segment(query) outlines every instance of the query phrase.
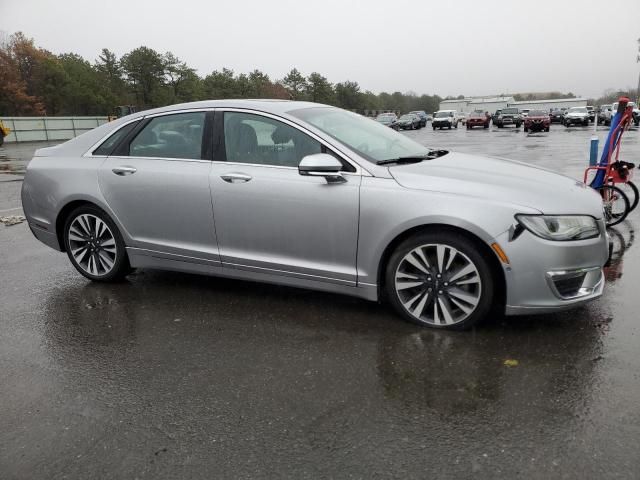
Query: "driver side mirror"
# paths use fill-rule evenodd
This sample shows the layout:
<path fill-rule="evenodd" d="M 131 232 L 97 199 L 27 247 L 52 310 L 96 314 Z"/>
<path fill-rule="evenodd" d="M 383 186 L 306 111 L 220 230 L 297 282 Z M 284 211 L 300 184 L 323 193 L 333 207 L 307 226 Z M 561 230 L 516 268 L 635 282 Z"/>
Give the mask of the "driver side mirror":
<path fill-rule="evenodd" d="M 331 155 L 324 153 L 318 153 L 303 157 L 298 166 L 299 175 L 307 176 L 324 177 L 328 183 L 343 183 L 347 181 L 340 172 L 343 167 L 341 162 Z"/>

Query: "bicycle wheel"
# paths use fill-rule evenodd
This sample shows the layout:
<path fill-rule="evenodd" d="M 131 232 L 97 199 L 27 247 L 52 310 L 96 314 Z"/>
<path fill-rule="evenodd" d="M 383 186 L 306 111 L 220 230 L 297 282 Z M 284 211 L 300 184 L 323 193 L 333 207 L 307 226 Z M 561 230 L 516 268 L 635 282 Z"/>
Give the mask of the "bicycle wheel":
<path fill-rule="evenodd" d="M 630 206 L 629 211 L 633 211 L 637 206 L 640 200 L 637 186 L 633 182 L 629 181 L 628 182 L 617 184 L 617 185 L 627 196 L 630 202 Z"/>
<path fill-rule="evenodd" d="M 630 203 L 626 194 L 618 187 L 611 185 L 605 185 L 597 189 L 599 192 L 603 200 L 603 207 L 606 226 L 610 227 L 618 224 L 624 220 L 630 211 Z"/>

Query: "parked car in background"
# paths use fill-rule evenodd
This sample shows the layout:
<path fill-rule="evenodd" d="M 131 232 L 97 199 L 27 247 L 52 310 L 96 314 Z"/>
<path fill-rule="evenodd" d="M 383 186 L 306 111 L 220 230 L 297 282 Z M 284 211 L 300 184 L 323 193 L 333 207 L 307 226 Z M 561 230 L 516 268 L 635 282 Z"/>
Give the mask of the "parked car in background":
<path fill-rule="evenodd" d="M 463 126 L 466 125 L 467 119 L 468 114 L 463 112 L 459 112 L 458 115 L 458 120 Z"/>
<path fill-rule="evenodd" d="M 491 119 L 485 112 L 479 111 L 475 111 L 470 113 L 466 121 L 466 128 L 471 129 L 474 127 L 478 127 L 489 128 L 490 123 Z"/>
<path fill-rule="evenodd" d="M 398 130 L 397 117 L 395 113 L 382 113 L 377 116 L 375 120 L 378 122 L 395 130 Z"/>
<path fill-rule="evenodd" d="M 541 131 L 550 132 L 550 123 L 551 123 L 549 114 L 545 111 L 541 110 L 530 110 L 527 116 L 524 120 L 524 132 L 536 132 Z"/>
<path fill-rule="evenodd" d="M 494 123 L 498 128 L 502 128 L 506 126 L 514 126 L 519 129 L 523 121 L 522 117 L 518 108 L 513 107 L 509 107 L 503 109 L 499 111 L 501 113 L 496 112 Z"/>
<path fill-rule="evenodd" d="M 427 115 L 425 111 L 412 111 L 408 113 L 416 115 L 420 118 L 421 122 L 421 127 L 426 127 L 427 122 L 428 120 Z"/>
<path fill-rule="evenodd" d="M 564 118 L 564 124 L 567 128 L 573 125 L 589 126 L 589 115 L 588 111 L 586 107 L 571 107 L 565 115 Z"/>
<path fill-rule="evenodd" d="M 422 123 L 421 118 L 414 114 L 404 114 L 397 120 L 396 124 L 399 129 L 406 130 L 408 129 L 413 130 L 422 128 Z"/>
<path fill-rule="evenodd" d="M 587 105 L 586 108 L 588 112 L 589 116 L 589 121 L 593 122 L 595 119 L 596 113 L 594 107 L 592 106 Z"/>
<path fill-rule="evenodd" d="M 555 108 L 550 110 L 550 122 L 553 123 L 563 123 L 563 117 L 564 113 L 561 109 Z"/>
<path fill-rule="evenodd" d="M 457 128 L 458 126 L 457 112 L 454 110 L 442 110 L 435 113 L 432 123 L 433 131 L 437 128 L 441 129 L 446 128 L 451 129 L 452 127 Z"/>
<path fill-rule="evenodd" d="M 26 168 L 21 195 L 24 214 L 33 235 L 49 247 L 66 253 L 75 270 L 94 282 L 120 281 L 135 268 L 164 269 L 322 290 L 390 303 L 403 318 L 423 326 L 444 329 L 470 328 L 493 312 L 511 315 L 549 312 L 576 307 L 601 296 L 605 285 L 603 269 L 608 252 L 601 196 L 570 178 L 518 162 L 429 148 L 360 115 L 337 108 L 313 103 L 248 100 L 220 100 L 180 104 L 133 114 L 101 126 L 58 146 L 38 150 Z M 122 283 L 117 289 L 139 288 Z"/>
<path fill-rule="evenodd" d="M 501 109 L 497 109 L 494 114 L 493 114 L 491 118 L 492 118 L 492 122 L 493 122 L 495 126 L 496 123 L 498 118 L 502 111 Z"/>
<path fill-rule="evenodd" d="M 629 102 L 629 104 L 633 109 L 633 119 L 635 126 L 640 126 L 640 110 L 638 107 L 635 102 Z M 612 106 L 612 115 L 616 115 L 618 107 L 618 102 L 614 102 Z"/>
<path fill-rule="evenodd" d="M 610 125 L 612 116 L 612 105 L 600 105 L 598 110 L 597 117 L 598 124 L 602 124 L 608 126 Z"/>
<path fill-rule="evenodd" d="M 521 116 L 523 120 L 527 117 L 530 111 L 530 109 L 521 109 L 520 112 Z"/>

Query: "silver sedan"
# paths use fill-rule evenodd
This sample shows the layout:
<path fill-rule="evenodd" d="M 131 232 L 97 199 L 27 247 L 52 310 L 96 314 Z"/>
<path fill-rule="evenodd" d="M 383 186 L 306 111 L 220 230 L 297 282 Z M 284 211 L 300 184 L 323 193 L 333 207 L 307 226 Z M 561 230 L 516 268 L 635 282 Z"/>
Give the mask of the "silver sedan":
<path fill-rule="evenodd" d="M 23 206 L 31 230 L 37 238 L 54 249 L 66 252 L 75 269 L 93 281 L 113 281 L 124 278 L 134 268 L 156 268 L 276 283 L 352 295 L 374 301 L 387 300 L 406 319 L 428 327 L 464 329 L 476 324 L 490 313 L 523 314 L 553 311 L 573 307 L 600 296 L 604 285 L 602 267 L 608 256 L 601 197 L 582 183 L 556 173 L 507 160 L 429 149 L 374 121 L 337 108 L 304 102 L 239 100 L 190 103 L 137 113 L 100 127 L 63 144 L 37 151 L 27 170 L 22 191 Z"/>

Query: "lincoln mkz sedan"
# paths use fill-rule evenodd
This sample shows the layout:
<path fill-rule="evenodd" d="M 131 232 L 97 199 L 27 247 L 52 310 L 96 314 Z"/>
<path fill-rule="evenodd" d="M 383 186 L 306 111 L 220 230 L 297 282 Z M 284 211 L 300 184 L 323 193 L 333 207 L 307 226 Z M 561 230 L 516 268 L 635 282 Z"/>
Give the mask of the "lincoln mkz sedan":
<path fill-rule="evenodd" d="M 50 247 L 66 252 L 71 263 L 84 276 L 95 281 L 113 281 L 125 277 L 134 268 L 154 268 L 268 282 L 352 295 L 373 301 L 387 300 L 405 319 L 430 327 L 466 329 L 491 313 L 524 314 L 555 311 L 575 306 L 601 295 L 608 250 L 601 198 L 595 191 L 570 178 L 513 161 L 430 149 L 383 125 L 347 111 L 319 104 L 285 101 L 200 101 L 136 113 L 102 126 L 58 146 L 38 150 L 28 166 L 22 189 L 23 208 L 33 234 Z"/>

